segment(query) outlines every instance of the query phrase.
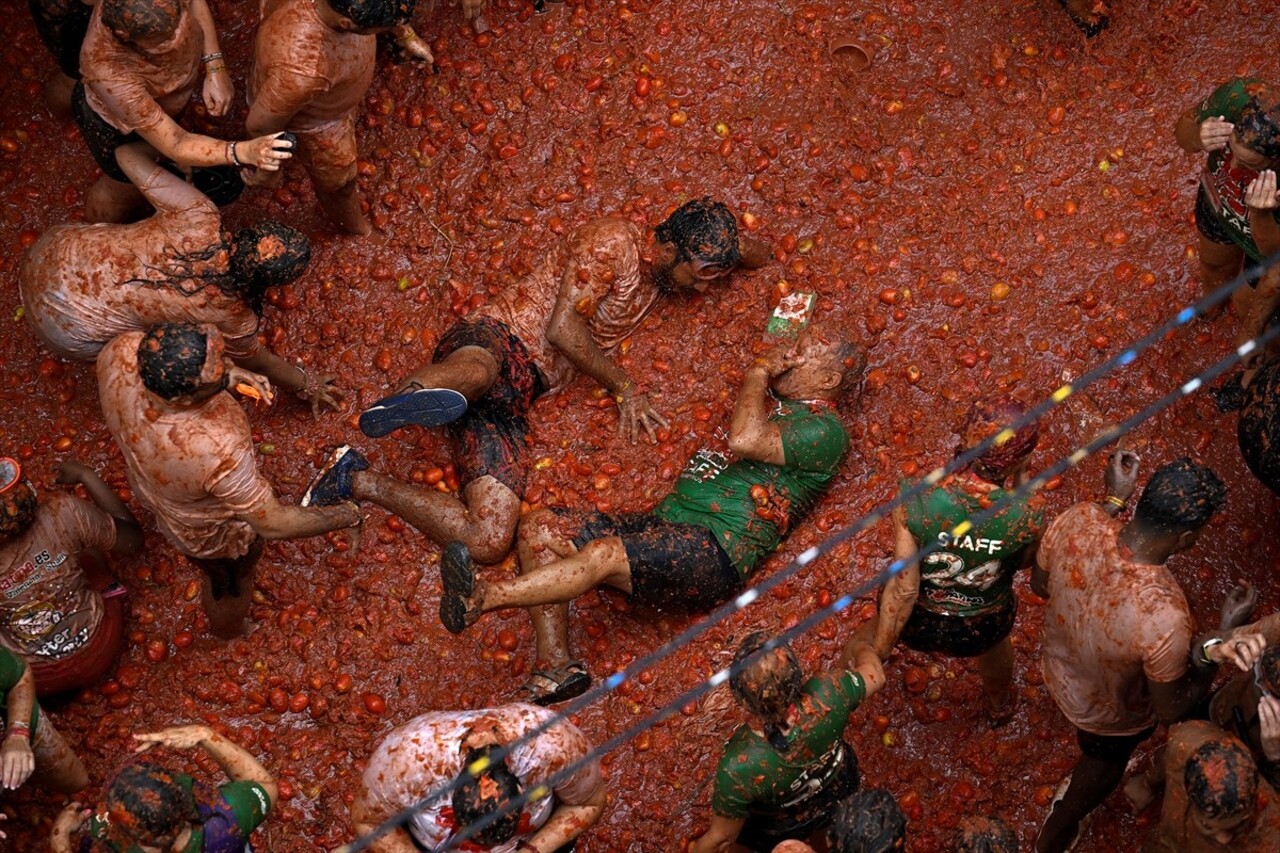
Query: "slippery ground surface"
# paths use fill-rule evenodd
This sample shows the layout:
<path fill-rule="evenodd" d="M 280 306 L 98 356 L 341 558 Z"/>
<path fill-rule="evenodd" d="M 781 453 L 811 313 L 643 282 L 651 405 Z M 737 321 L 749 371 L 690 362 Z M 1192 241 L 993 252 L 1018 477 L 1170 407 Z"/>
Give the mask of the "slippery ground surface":
<path fill-rule="evenodd" d="M 820 292 L 820 315 L 875 343 L 864 393 L 848 413 L 855 446 L 835 487 L 766 573 L 892 493 L 898 481 L 947 459 L 969 400 L 1002 389 L 1036 401 L 1168 317 L 1197 294 L 1191 209 L 1199 159 L 1180 152 L 1171 135 L 1176 115 L 1231 75 L 1280 79 L 1270 25 L 1238 4 L 1125 0 L 1111 29 L 1088 45 L 1051 0 L 968 3 L 571 2 L 535 16 L 529 3 L 498 0 L 485 37 L 461 26 L 457 8 L 419 10 L 418 29 L 434 40 L 439 73 L 385 62 L 364 108 L 361 184 L 380 234 L 365 241 L 334 235 L 319 217 L 306 180 L 293 172 L 285 190 L 247 196 L 227 216 L 232 226 L 279 216 L 313 233 L 317 252 L 309 275 L 271 297 L 264 328 L 279 353 L 339 378 L 349 397 L 344 412 L 315 420 L 294 400 L 252 413 L 263 468 L 286 499 L 297 500 L 325 447 L 352 442 L 382 468 L 419 482 L 454 481 L 440 438 L 425 432 L 367 441 L 355 429 L 354 414 L 428 354 L 443 329 L 535 262 L 562 231 L 611 211 L 654 225 L 674 203 L 705 193 L 723 197 L 775 251 L 776 263 L 712 295 L 664 304 L 632 338 L 623 363 L 651 389 L 673 426 L 658 448 L 618 439 L 613 408 L 585 381 L 536 407 L 531 504 L 643 510 L 667 489 L 684 459 L 726 419 L 735 385 L 781 288 Z M 101 782 L 130 750 L 129 733 L 202 719 L 225 726 L 282 780 L 283 801 L 254 844 L 269 852 L 326 849 L 350 837 L 346 802 L 364 758 L 389 728 L 427 710 L 499 704 L 525 677 L 533 640 L 524 615 L 491 616 L 461 638 L 448 635 L 437 622 L 438 550 L 397 519 L 371 508 L 366 545 L 356 557 L 323 539 L 267 547 L 252 636 L 223 645 L 204 633 L 194 570 L 172 552 L 137 505 L 149 535 L 146 557 L 114 565 L 131 590 L 128 649 L 113 677 L 52 715 Z M 1020 715 L 1007 729 L 987 730 L 974 674 L 962 663 L 899 652 L 889 664 L 889 687 L 857 714 L 850 731 L 868 783 L 892 790 L 909 813 L 912 851 L 945 850 L 954 823 L 967 813 L 1001 814 L 1030 842 L 1077 747 L 1038 676 L 1039 608 L 1024 600 L 1016 633 Z M 78 215 L 95 170 L 73 126 L 52 119 L 38 94 L 51 66 L 22 3 L 5 0 L 0 90 L 0 452 L 19 454 L 47 487 L 55 460 L 80 459 L 125 489 L 121 460 L 99 417 L 91 366 L 52 359 L 15 313 L 21 252 L 43 229 Z M 671 851 L 706 826 L 707 778 L 740 714 L 724 689 L 607 756 L 611 806 L 580 850 Z M 1234 577 L 1249 577 L 1262 588 L 1261 613 L 1277 607 L 1274 499 L 1247 474 L 1234 445 L 1234 416 L 1220 416 L 1202 393 L 1138 429 L 1131 441 L 1147 468 L 1185 453 L 1207 459 L 1231 485 L 1229 504 L 1193 552 L 1172 562 L 1203 625 Z M 747 630 L 781 628 L 884 567 L 891 543 L 883 526 L 859 537 L 576 719 L 599 742 L 719 668 Z M 1228 351 L 1234 331 L 1231 318 L 1197 323 L 1050 416 L 1033 466 L 1045 466 Z M 599 675 L 621 667 L 688 623 L 678 617 L 630 612 L 620 598 L 590 596 L 577 606 L 572 636 Z M 38 850 L 61 803 L 27 790 L 2 800 L 13 850 Z M 1153 813 L 1135 817 L 1117 795 L 1096 816 L 1082 850 L 1135 850 Z M 242 86 L 257 4 L 211 0 L 235 79 Z M 872 68 L 841 83 L 825 46 L 845 32 L 880 46 Z M 1090 459 L 1048 493 L 1050 512 L 1101 494 L 1101 462 Z M 811 669 L 828 662 L 861 616 L 856 606 L 841 624 L 829 622 L 797 644 Z"/>

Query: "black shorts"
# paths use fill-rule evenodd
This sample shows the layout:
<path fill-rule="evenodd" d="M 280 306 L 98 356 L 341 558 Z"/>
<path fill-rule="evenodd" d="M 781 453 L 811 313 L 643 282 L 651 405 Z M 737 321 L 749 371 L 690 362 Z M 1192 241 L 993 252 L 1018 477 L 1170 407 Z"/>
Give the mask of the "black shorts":
<path fill-rule="evenodd" d="M 700 612 L 709 610 L 742 590 L 743 580 L 712 532 L 696 525 L 670 522 L 655 515 L 646 513 L 611 515 L 588 512 L 573 543 L 579 548 L 593 540 L 616 535 L 622 540 L 630 567 L 633 600 L 639 604 L 683 612 Z"/>
<path fill-rule="evenodd" d="M 72 112 L 75 120 L 94 160 L 105 175 L 114 180 L 127 184 L 129 180 L 120 167 L 115 158 L 115 150 L 120 146 L 142 140 L 135 131 L 125 135 L 111 125 L 88 104 L 83 83 L 79 81 L 74 88 L 72 98 Z"/>
<path fill-rule="evenodd" d="M 80 49 L 87 31 L 93 8 L 78 0 L 29 0 L 29 5 L 39 36 L 46 47 L 54 57 L 60 69 L 66 76 L 77 79 L 80 75 L 79 64 Z"/>
<path fill-rule="evenodd" d="M 842 741 L 841 765 L 832 780 L 823 788 L 800 803 L 774 812 L 752 812 L 743 826 L 737 842 L 753 851 L 767 853 L 784 840 L 806 840 L 815 832 L 829 823 L 838 804 L 857 791 L 860 783 L 860 775 L 856 753 L 847 742 Z"/>
<path fill-rule="evenodd" d="M 439 362 L 462 347 L 478 347 L 491 354 L 499 365 L 498 379 L 483 397 L 471 403 L 463 416 L 448 426 L 455 460 L 463 484 L 490 475 L 519 495 L 523 495 L 527 476 L 525 464 L 528 413 L 534 401 L 547 390 L 547 385 L 524 344 L 502 323 L 490 317 L 456 323 L 444 334 L 433 355 L 433 363 Z"/>
<path fill-rule="evenodd" d="M 918 651 L 944 654 L 955 657 L 977 657 L 992 648 L 1011 633 L 1016 617 L 1016 599 L 1010 594 L 1007 604 L 998 610 L 973 616 L 955 616 L 940 614 L 916 605 L 903 629 L 901 639 L 908 647 Z"/>
<path fill-rule="evenodd" d="M 1097 760 L 1115 763 L 1127 763 L 1138 746 L 1152 736 L 1155 730 L 1153 726 L 1135 734 L 1120 736 L 1098 735 L 1077 728 L 1077 739 L 1079 747 L 1085 756 Z"/>

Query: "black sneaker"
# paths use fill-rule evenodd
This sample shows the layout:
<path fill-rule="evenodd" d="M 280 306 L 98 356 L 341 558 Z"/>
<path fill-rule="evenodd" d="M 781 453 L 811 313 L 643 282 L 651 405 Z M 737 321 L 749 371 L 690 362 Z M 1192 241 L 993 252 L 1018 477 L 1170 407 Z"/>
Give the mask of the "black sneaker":
<path fill-rule="evenodd" d="M 351 500 L 352 478 L 355 472 L 369 469 L 369 464 L 363 455 L 348 446 L 344 445 L 333 450 L 329 458 L 313 479 L 301 501 L 301 506 L 328 506 Z"/>
<path fill-rule="evenodd" d="M 443 591 L 439 606 L 441 623 L 453 634 L 461 634 L 474 618 L 474 614 L 469 613 L 467 599 L 473 594 L 475 586 L 475 575 L 468 549 L 462 542 L 455 541 L 448 544 L 444 549 L 441 556 L 441 575 Z"/>
<path fill-rule="evenodd" d="M 452 389 L 444 388 L 417 388 L 417 389 L 383 398 L 362 413 L 359 419 L 359 427 L 366 436 L 377 438 L 382 437 L 397 429 L 409 425 L 428 427 L 441 426 L 452 422 L 463 416 L 467 410 L 467 401 L 464 395 Z"/>

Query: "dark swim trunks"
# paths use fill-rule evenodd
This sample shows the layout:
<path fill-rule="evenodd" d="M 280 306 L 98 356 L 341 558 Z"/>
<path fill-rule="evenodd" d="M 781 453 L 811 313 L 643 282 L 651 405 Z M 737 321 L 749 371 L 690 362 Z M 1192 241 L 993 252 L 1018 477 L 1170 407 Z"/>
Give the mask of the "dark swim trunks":
<path fill-rule="evenodd" d="M 1202 186 L 1198 192 L 1195 207 L 1195 222 L 1199 233 L 1211 242 L 1224 245 L 1234 245 L 1234 241 L 1224 228 L 1218 215 L 1214 208 L 1205 190 Z"/>
<path fill-rule="evenodd" d="M 614 536 L 622 540 L 630 566 L 633 602 L 680 612 L 697 612 L 709 610 L 736 594 L 743 587 L 743 580 L 712 532 L 697 525 L 671 522 L 649 513 L 613 515 L 586 513 L 574 544 L 580 548 L 591 540 Z"/>
<path fill-rule="evenodd" d="M 103 173 L 114 180 L 128 184 L 129 179 L 120 168 L 115 158 L 115 150 L 120 146 L 142 140 L 136 132 L 123 134 L 104 119 L 88 104 L 83 83 L 78 82 L 74 88 L 72 96 L 72 113 L 93 158 Z"/>
<path fill-rule="evenodd" d="M 1118 736 L 1093 734 L 1077 728 L 1077 739 L 1078 745 L 1084 755 L 1097 760 L 1118 763 L 1123 763 L 1128 761 L 1138 746 L 1154 734 L 1154 726 L 1135 734 Z"/>
<path fill-rule="evenodd" d="M 455 351 L 464 347 L 478 347 L 490 353 L 499 365 L 498 378 L 485 396 L 471 403 L 465 415 L 448 426 L 455 461 L 464 485 L 486 475 L 493 477 L 518 495 L 523 495 L 527 476 L 524 460 L 526 453 L 527 416 L 534 400 L 548 389 L 546 384 L 523 343 L 502 323 L 490 317 L 457 323 L 444 334 L 433 355 L 433 362 L 439 362 Z"/>
<path fill-rule="evenodd" d="M 748 817 L 736 842 L 760 853 L 767 853 L 784 840 L 807 840 L 812 833 L 829 823 L 837 806 L 842 800 L 856 792 L 861 782 L 856 754 L 848 742 L 840 741 L 841 751 L 820 788 L 815 792 L 772 813 L 754 812 Z"/>
<path fill-rule="evenodd" d="M 57 62 L 60 69 L 66 76 L 76 79 L 80 77 L 79 63 L 80 51 L 94 8 L 78 0 L 29 0 L 29 6 L 40 38 Z"/>
<path fill-rule="evenodd" d="M 1016 616 L 1016 601 L 1011 595 L 1006 605 L 994 611 L 967 617 L 939 614 L 919 606 L 913 608 L 911 615 L 901 634 L 901 639 L 908 647 L 918 651 L 945 654 L 956 657 L 975 657 L 991 649 L 1011 632 Z"/>

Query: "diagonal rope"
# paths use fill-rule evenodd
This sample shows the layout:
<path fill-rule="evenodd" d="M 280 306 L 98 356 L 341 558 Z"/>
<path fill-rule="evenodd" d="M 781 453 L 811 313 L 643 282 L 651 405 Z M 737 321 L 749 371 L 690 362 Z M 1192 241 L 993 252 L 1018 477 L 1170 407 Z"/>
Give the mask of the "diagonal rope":
<path fill-rule="evenodd" d="M 536 738 L 555 724 L 581 710 L 747 606 L 832 549 L 879 522 L 896 508 L 936 485 L 942 479 L 1013 436 L 1016 431 L 1064 403 L 1068 398 L 1118 368 L 1128 367 L 1144 351 L 1230 297 L 1238 289 L 1280 263 L 1280 252 L 1258 267 L 1249 268 L 1218 289 L 1187 306 L 1116 355 L 1083 374 L 1076 382 L 1062 385 L 1047 398 L 1001 430 L 932 471 L 898 495 L 794 558 L 787 566 L 722 605 L 666 643 L 605 679 L 555 716 L 511 743 L 466 767 L 466 772 L 476 776 L 517 747 Z M 957 536 L 985 520 L 1017 496 L 1039 489 L 1048 479 L 1076 465 L 1095 451 L 1182 397 L 1192 393 L 1242 359 L 1248 357 L 1280 333 L 1280 326 L 1240 344 L 1227 356 L 1136 415 L 1105 432 L 1032 479 L 981 514 L 959 524 L 951 534 Z M 552 778 L 562 780 L 587 761 L 609 751 L 644 730 L 664 720 L 682 706 L 724 682 L 731 672 L 727 668 L 616 736 Z M 933 542 L 906 560 L 898 560 L 857 589 L 807 617 L 780 637 L 797 636 L 842 609 L 907 566 L 942 547 Z M 366 834 L 337 849 L 342 853 L 357 853 L 368 848 L 374 840 L 402 825 L 429 802 L 458 788 L 462 776 L 434 789 Z M 500 810 L 455 835 L 442 850 L 451 849 L 506 812 Z M 545 782 L 508 805 L 512 808 L 550 793 Z"/>

